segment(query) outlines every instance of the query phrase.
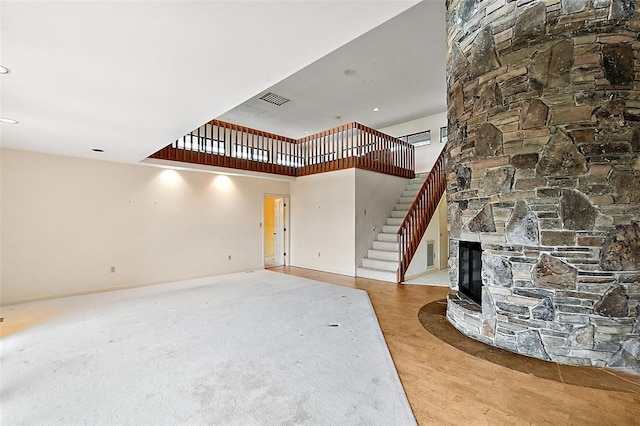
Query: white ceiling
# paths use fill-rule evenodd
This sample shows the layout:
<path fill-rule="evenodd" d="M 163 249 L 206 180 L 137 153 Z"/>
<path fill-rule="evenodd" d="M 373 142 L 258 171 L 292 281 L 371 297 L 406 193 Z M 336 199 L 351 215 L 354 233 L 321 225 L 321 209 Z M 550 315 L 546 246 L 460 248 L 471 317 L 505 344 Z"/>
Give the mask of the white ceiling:
<path fill-rule="evenodd" d="M 260 117 L 266 124 L 252 127 L 293 136 L 334 126 L 342 122 L 359 121 L 374 128 L 445 110 L 444 0 L 425 1 L 417 7 L 426 17 L 403 14 L 389 24 L 399 23 L 392 31 L 380 27 L 323 59 L 317 60 L 414 5 L 415 1 L 111 1 L 1 1 L 0 6 L 0 64 L 12 69 L 10 74 L 0 76 L 0 116 L 18 119 L 19 125 L 0 125 L 0 142 L 3 147 L 125 162 L 137 162 L 205 122 L 243 104 L 254 105 L 253 97 L 271 89 L 292 100 L 275 112 L 263 101 L 256 105 L 267 113 Z M 256 115 L 228 112 L 252 120 Z M 356 75 L 345 76 L 345 69 L 355 69 Z M 104 153 L 93 153 L 92 148 L 104 148 Z M 372 116 L 374 105 L 381 109 Z"/>
<path fill-rule="evenodd" d="M 378 129 L 402 122 L 446 111 L 446 82 L 445 1 L 424 1 L 327 55 L 219 117 L 222 120 L 294 138 L 298 138 L 353 121 Z M 291 100 L 281 106 L 275 106 L 258 98 L 269 91 Z"/>

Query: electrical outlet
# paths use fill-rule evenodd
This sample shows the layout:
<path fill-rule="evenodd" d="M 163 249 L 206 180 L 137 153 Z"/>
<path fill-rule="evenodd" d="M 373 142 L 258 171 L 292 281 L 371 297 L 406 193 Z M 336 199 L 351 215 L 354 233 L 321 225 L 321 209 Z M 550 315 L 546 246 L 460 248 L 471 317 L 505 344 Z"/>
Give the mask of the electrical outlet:
<path fill-rule="evenodd" d="M 318 253 L 318 257 L 321 257 L 321 253 L 319 251 Z"/>
<path fill-rule="evenodd" d="M 231 255 L 228 255 L 228 260 L 231 260 Z"/>
<path fill-rule="evenodd" d="M 115 266 L 111 266 L 110 268 L 110 272 L 113 273 L 117 272 L 116 271 L 116 267 Z"/>

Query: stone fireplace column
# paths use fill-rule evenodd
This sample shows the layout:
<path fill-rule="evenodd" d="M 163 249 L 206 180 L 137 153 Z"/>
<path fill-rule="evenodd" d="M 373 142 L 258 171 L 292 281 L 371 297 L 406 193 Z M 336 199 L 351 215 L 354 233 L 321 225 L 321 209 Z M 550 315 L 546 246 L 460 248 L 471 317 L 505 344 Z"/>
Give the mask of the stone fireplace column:
<path fill-rule="evenodd" d="M 640 5 L 631 0 L 548 0 L 544 1 L 502 0 L 448 0 L 448 54 L 447 71 L 449 136 L 447 150 L 447 194 L 449 209 L 451 287 L 447 315 L 450 322 L 462 332 L 483 342 L 533 357 L 574 365 L 621 367 L 640 372 L 640 54 Z M 482 281 L 480 305 L 459 293 L 459 241 L 481 242 Z"/>

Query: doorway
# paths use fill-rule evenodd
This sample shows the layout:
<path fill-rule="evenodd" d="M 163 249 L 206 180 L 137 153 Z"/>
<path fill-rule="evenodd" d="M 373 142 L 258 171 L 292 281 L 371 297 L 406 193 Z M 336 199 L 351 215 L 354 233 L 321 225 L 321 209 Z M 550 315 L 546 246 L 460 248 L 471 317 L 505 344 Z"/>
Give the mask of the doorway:
<path fill-rule="evenodd" d="M 287 258 L 288 241 L 287 234 L 288 210 L 288 197 L 281 195 L 264 195 L 264 267 L 281 266 L 288 265 Z"/>

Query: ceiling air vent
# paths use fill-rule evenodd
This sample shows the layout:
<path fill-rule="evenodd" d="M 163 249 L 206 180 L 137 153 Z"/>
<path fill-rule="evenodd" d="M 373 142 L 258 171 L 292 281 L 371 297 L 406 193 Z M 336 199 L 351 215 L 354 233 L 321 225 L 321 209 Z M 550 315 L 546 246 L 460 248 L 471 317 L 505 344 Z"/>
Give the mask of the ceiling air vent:
<path fill-rule="evenodd" d="M 420 132 L 400 137 L 399 139 L 403 141 L 407 142 L 415 146 L 421 146 L 430 144 L 431 138 L 430 130 Z"/>
<path fill-rule="evenodd" d="M 260 97 L 259 99 L 270 103 L 275 105 L 280 106 L 290 101 L 290 100 L 279 95 L 269 92 Z"/>

